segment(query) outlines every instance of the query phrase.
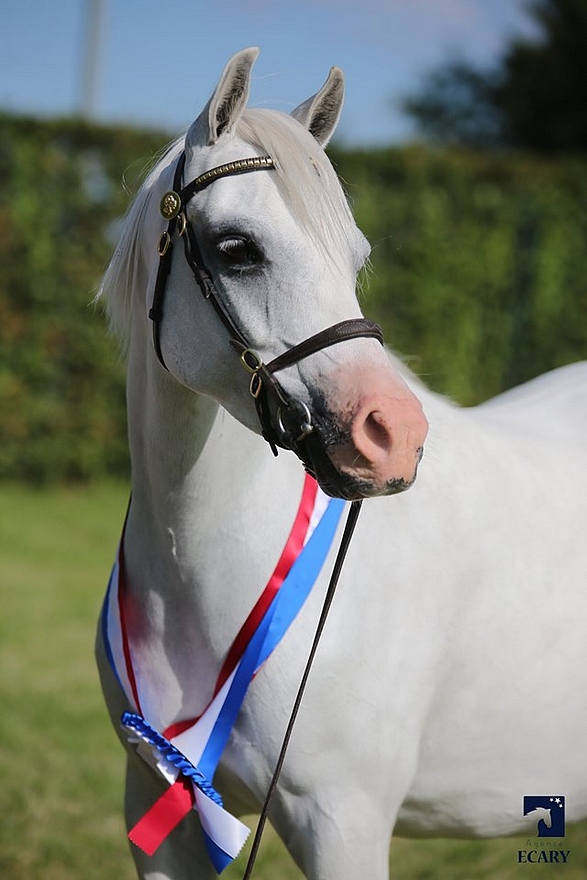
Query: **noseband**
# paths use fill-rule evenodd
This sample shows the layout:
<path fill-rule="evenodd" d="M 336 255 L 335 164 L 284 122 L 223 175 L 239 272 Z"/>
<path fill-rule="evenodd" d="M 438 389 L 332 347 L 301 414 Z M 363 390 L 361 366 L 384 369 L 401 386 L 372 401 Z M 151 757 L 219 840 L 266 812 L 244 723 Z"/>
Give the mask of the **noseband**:
<path fill-rule="evenodd" d="M 173 189 L 165 194 L 160 203 L 160 212 L 169 223 L 158 244 L 159 265 L 149 317 L 153 323 L 153 344 L 158 361 L 167 370 L 160 343 L 160 331 L 166 287 L 171 267 L 174 239 L 176 235 L 183 240 L 185 257 L 204 298 L 210 302 L 229 335 L 229 343 L 238 355 L 241 365 L 250 375 L 250 392 L 254 400 L 263 436 L 277 456 L 277 448 L 291 449 L 298 455 L 308 472 L 315 476 L 318 463 L 321 482 L 327 492 L 330 485 L 334 494 L 338 475 L 325 452 L 312 423 L 312 414 L 306 404 L 288 394 L 278 381 L 275 374 L 317 352 L 341 342 L 361 337 L 371 337 L 383 344 L 382 330 L 378 325 L 364 318 L 351 319 L 337 323 L 297 344 L 267 363 L 250 346 L 245 336 L 237 326 L 218 294 L 212 277 L 205 265 L 193 226 L 187 216 L 187 204 L 195 195 L 220 178 L 261 170 L 274 169 L 274 161 L 268 156 L 257 156 L 234 161 L 210 169 L 185 186 L 181 187 L 186 158 L 183 151 L 175 169 Z"/>

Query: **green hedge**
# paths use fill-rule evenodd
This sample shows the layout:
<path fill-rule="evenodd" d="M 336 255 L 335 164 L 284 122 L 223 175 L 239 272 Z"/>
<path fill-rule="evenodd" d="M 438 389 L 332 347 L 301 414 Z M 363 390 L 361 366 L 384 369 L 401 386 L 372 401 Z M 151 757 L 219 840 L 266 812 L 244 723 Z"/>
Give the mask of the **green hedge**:
<path fill-rule="evenodd" d="M 587 356 L 587 160 L 572 159 L 548 161 L 521 155 L 503 155 L 413 149 L 334 153 L 335 165 L 347 184 L 359 222 L 374 247 L 365 310 L 381 322 L 392 345 L 431 386 L 466 405 L 477 403 L 544 371 Z"/>
<path fill-rule="evenodd" d="M 367 279 L 364 310 L 383 324 L 389 342 L 431 386 L 468 405 L 550 368 L 587 355 L 587 162 L 580 159 L 548 162 L 525 156 L 492 156 L 411 148 L 362 151 L 332 150 L 332 156 L 352 200 L 359 223 L 373 243 L 372 270 Z M 85 480 L 127 474 L 123 367 L 100 314 L 90 305 L 116 236 L 116 226 L 152 157 L 170 139 L 163 133 L 92 126 L 74 121 L 41 121 L 0 115 L 0 477 L 32 481 Z"/>
<path fill-rule="evenodd" d="M 127 188 L 134 189 L 147 158 L 163 145 L 164 136 L 121 129 L 105 129 L 72 122 L 43 122 L 3 116 L 0 121 L 0 476 L 31 481 L 87 479 L 128 472 L 125 430 L 123 369 L 112 340 L 107 337 L 103 318 L 91 304 L 111 250 L 115 220 L 125 212 L 129 199 Z"/>

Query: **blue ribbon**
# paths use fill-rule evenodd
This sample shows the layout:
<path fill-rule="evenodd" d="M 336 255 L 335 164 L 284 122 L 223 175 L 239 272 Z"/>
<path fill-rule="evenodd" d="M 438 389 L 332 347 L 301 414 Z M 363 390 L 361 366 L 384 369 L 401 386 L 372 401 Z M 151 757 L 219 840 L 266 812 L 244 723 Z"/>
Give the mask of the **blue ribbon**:
<path fill-rule="evenodd" d="M 295 561 L 251 639 L 240 661 L 226 698 L 212 731 L 199 763 L 200 769 L 208 778 L 212 779 L 245 697 L 246 692 L 255 673 L 276 647 L 297 615 L 309 594 L 318 576 L 330 549 L 345 503 L 339 499 L 332 499 L 310 538 Z"/>
<path fill-rule="evenodd" d="M 125 712 L 121 718 L 121 725 L 135 732 L 144 740 L 156 748 L 162 757 L 185 776 L 191 779 L 194 784 L 208 797 L 223 808 L 222 798 L 199 768 L 190 762 L 186 756 L 161 734 L 156 731 L 143 717 L 135 713 Z"/>

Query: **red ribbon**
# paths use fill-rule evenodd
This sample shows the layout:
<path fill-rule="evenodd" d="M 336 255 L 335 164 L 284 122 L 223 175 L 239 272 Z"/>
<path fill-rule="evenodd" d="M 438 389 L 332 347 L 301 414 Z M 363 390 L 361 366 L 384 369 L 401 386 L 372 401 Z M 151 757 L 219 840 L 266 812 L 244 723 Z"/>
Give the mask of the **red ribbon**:
<path fill-rule="evenodd" d="M 193 789 L 191 783 L 186 777 L 180 776 L 165 792 L 131 830 L 128 835 L 129 839 L 149 856 L 153 855 L 165 839 L 191 810 L 195 800 Z"/>

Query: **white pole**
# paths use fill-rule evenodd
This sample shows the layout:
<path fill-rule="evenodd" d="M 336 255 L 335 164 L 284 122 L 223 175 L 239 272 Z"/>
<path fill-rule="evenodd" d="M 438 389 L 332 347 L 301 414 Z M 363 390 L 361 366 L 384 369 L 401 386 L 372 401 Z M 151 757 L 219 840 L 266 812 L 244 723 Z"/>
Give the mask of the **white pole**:
<path fill-rule="evenodd" d="M 105 0 L 87 0 L 86 29 L 84 51 L 82 67 L 83 71 L 80 96 L 80 114 L 87 119 L 94 119 L 96 115 L 102 68 L 102 54 L 104 39 L 105 7 Z"/>

